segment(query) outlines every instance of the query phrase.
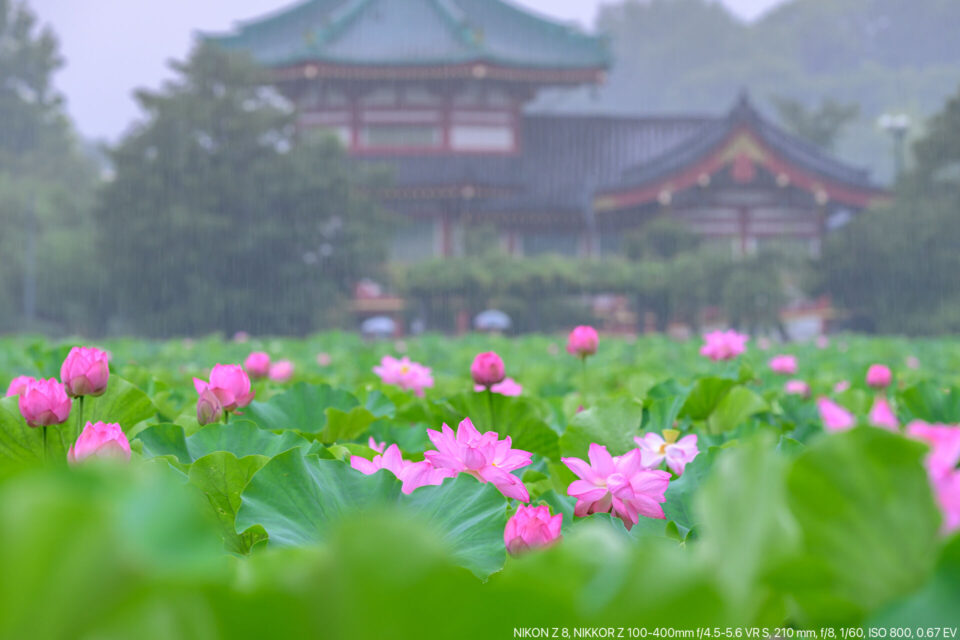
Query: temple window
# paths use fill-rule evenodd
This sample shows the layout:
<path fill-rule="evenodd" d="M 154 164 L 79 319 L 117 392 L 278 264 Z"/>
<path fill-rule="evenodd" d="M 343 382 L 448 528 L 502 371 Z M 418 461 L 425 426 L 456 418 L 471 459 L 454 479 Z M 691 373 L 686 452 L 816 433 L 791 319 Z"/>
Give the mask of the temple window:
<path fill-rule="evenodd" d="M 360 145 L 365 148 L 394 148 L 398 149 L 413 148 L 438 148 L 442 143 L 442 133 L 440 127 L 433 125 L 403 124 L 375 124 L 362 127 L 360 133 Z"/>

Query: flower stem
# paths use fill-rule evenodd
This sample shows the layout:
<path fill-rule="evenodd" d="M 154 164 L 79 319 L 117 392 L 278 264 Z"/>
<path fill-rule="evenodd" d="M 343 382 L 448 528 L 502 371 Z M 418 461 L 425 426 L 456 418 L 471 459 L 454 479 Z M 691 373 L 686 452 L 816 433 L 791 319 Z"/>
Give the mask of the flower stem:
<path fill-rule="evenodd" d="M 83 421 L 84 409 L 84 396 L 78 396 L 78 407 L 77 426 L 75 435 L 74 439 L 74 443 L 78 440 L 83 431 L 85 425 Z"/>
<path fill-rule="evenodd" d="M 581 356 L 582 368 L 582 379 L 581 396 L 585 401 L 586 395 L 586 391 L 588 382 L 587 369 L 587 360 L 586 356 Z"/>
<path fill-rule="evenodd" d="M 497 431 L 495 417 L 493 401 L 493 393 L 489 385 L 486 389 L 490 419 L 490 427 L 492 431 Z"/>
<path fill-rule="evenodd" d="M 47 462 L 49 457 L 48 452 L 47 438 L 47 434 L 48 426 L 41 426 L 42 434 L 43 456 L 44 463 Z"/>

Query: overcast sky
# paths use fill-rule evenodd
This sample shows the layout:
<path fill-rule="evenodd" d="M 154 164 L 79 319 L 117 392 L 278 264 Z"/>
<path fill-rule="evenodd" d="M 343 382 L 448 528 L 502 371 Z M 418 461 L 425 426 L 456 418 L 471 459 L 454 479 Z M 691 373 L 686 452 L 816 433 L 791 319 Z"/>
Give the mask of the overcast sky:
<path fill-rule="evenodd" d="M 69 111 L 84 136 L 114 140 L 139 114 L 131 95 L 135 87 L 157 87 L 168 74 L 167 60 L 183 58 L 190 47 L 194 31 L 221 31 L 229 29 L 237 20 L 252 18 L 291 4 L 294 0 L 28 0 L 45 23 L 51 24 L 60 38 L 62 52 L 68 65 L 57 76 L 57 84 L 67 98 Z M 513 0 L 518 3 L 559 19 L 576 21 L 587 27 L 592 26 L 595 13 L 604 0 Z M 721 0 L 733 11 L 746 19 L 751 19 L 782 0 Z"/>

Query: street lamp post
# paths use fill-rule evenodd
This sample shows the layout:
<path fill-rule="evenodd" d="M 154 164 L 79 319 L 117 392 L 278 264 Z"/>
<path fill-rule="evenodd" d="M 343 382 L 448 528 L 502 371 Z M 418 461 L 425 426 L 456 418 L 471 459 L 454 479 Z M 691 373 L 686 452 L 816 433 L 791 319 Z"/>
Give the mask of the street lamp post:
<path fill-rule="evenodd" d="M 894 143 L 894 158 L 895 178 L 899 178 L 902 174 L 904 166 L 904 148 L 906 135 L 910 127 L 910 118 L 905 114 L 892 114 L 888 113 L 882 115 L 878 120 L 878 125 L 892 136 Z"/>

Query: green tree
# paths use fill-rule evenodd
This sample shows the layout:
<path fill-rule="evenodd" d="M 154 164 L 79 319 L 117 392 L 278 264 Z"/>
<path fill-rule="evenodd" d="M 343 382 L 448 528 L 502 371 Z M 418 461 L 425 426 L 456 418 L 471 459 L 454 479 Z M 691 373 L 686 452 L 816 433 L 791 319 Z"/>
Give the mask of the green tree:
<path fill-rule="evenodd" d="M 383 221 L 378 208 L 360 194 L 360 185 L 337 142 L 331 138 L 309 141 L 296 139 L 295 114 L 266 83 L 262 71 L 247 60 L 201 43 L 185 63 L 173 63 L 177 76 L 159 92 L 139 91 L 136 97 L 147 117 L 111 152 L 117 176 L 104 191 L 96 211 L 101 233 L 100 250 L 110 272 L 110 292 L 120 319 L 131 329 L 157 335 L 205 332 L 213 330 L 300 333 L 330 322 L 342 308 L 342 296 L 359 276 L 373 272 L 382 256 Z"/>
<path fill-rule="evenodd" d="M 861 110 L 857 104 L 845 104 L 829 99 L 823 100 L 818 108 L 810 109 L 801 101 L 786 97 L 774 96 L 773 101 L 781 120 L 787 128 L 799 137 L 827 150 L 833 150 L 836 146 L 841 133 L 844 127 L 857 119 Z"/>
<path fill-rule="evenodd" d="M 696 250 L 702 238 L 681 221 L 665 216 L 661 216 L 644 224 L 638 229 L 628 232 L 623 238 L 624 252 L 630 260 L 670 259 L 680 254 Z"/>
<path fill-rule="evenodd" d="M 41 28 L 36 17 L 24 3 L 0 0 L 0 229 L 0 256 L 0 328 L 77 330 L 90 321 L 88 301 L 96 285 L 91 243 L 92 231 L 89 215 L 97 168 L 83 153 L 63 110 L 63 101 L 52 85 L 52 75 L 62 64 L 55 35 L 47 28 Z"/>
<path fill-rule="evenodd" d="M 916 334 L 931 334 L 960 331 L 960 258 L 957 248 L 960 244 L 960 125 L 960 97 L 959 93 L 949 100 L 943 111 L 929 121 L 926 135 L 914 145 L 915 166 L 897 185 L 893 202 L 878 209 L 863 213 L 828 242 L 819 272 L 820 287 L 833 295 L 835 300 L 851 312 L 859 328 Z"/>

